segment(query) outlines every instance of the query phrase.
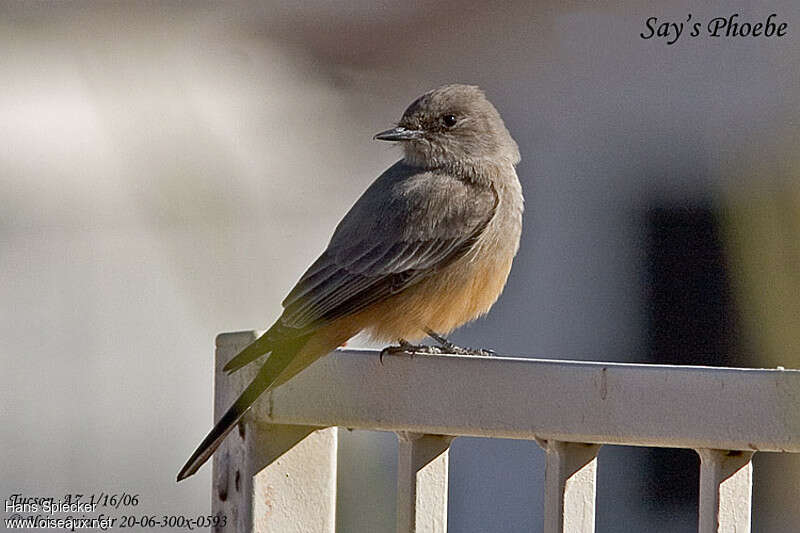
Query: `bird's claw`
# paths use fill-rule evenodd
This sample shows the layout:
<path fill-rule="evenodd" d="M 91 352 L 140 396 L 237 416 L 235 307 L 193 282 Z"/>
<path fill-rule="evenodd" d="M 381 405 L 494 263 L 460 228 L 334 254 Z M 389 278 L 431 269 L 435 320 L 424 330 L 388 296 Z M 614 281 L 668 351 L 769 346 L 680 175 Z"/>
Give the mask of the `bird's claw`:
<path fill-rule="evenodd" d="M 426 329 L 426 333 L 439 344 L 441 351 L 437 353 L 448 353 L 460 355 L 490 356 L 494 356 L 497 354 L 493 350 L 473 348 L 466 348 L 456 345 L 443 336 L 430 329 Z"/>
<path fill-rule="evenodd" d="M 407 354 L 413 357 L 415 354 L 435 354 L 448 353 L 439 347 L 424 345 L 414 345 L 402 339 L 401 339 L 398 344 L 385 347 L 380 353 L 379 360 L 382 365 L 383 363 L 383 357 L 386 355 Z"/>
<path fill-rule="evenodd" d="M 440 346 L 420 345 L 414 345 L 404 340 L 400 340 L 398 345 L 386 346 L 380 353 L 379 360 L 382 365 L 384 355 L 408 354 L 413 357 L 414 355 L 419 354 L 439 355 L 444 354 L 466 355 L 473 356 L 496 356 L 497 354 L 493 350 L 476 348 L 467 348 L 456 345 L 448 341 L 440 342 Z"/>
<path fill-rule="evenodd" d="M 487 349 L 477 348 L 461 347 L 451 343 L 442 347 L 443 353 L 451 353 L 459 355 L 484 356 L 495 356 L 497 355 L 495 351 Z"/>

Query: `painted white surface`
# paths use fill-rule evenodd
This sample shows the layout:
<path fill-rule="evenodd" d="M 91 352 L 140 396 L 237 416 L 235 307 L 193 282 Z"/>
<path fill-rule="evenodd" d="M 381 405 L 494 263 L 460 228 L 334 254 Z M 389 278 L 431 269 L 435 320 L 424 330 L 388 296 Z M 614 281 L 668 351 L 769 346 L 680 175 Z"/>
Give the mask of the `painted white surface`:
<path fill-rule="evenodd" d="M 594 533 L 595 529 L 597 454 L 601 445 L 563 442 L 550 440 L 540 442 L 546 453 L 544 533 Z"/>
<path fill-rule="evenodd" d="M 335 530 L 337 437 L 337 427 L 321 429 L 305 426 L 266 424 L 249 413 L 218 450 L 213 459 L 213 480 L 212 513 L 227 517 L 226 527 L 217 530 L 232 533 L 331 533 Z M 246 371 L 228 377 L 221 368 L 238 350 L 249 342 L 247 336 L 238 336 L 235 343 L 223 343 L 218 346 L 216 362 L 215 419 L 221 416 L 253 374 Z"/>
<path fill-rule="evenodd" d="M 238 519 L 235 531 L 247 531 L 252 523 L 255 531 L 332 531 L 335 526 L 336 430 L 314 430 L 320 427 L 337 426 L 398 432 L 397 532 L 445 532 L 447 527 L 448 450 L 452 437 L 463 435 L 537 440 L 546 450 L 545 533 L 594 533 L 597 454 L 601 444 L 695 448 L 701 456 L 700 533 L 750 531 L 752 480 L 751 458 L 755 450 L 800 452 L 800 416 L 794 407 L 796 391 L 800 390 L 800 371 L 780 369 L 746 369 L 598 363 L 495 357 L 405 355 L 385 356 L 381 362 L 377 351 L 339 350 L 324 357 L 289 382 L 260 398 L 245 419 L 244 431 L 234 432 L 215 458 L 215 508 Z M 215 411 L 219 416 L 257 371 L 257 363 L 228 378 L 220 368 L 239 350 L 256 337 L 252 331 L 219 335 L 218 339 Z M 230 501 L 218 502 L 222 486 L 230 487 L 231 472 L 239 470 L 257 475 Z"/>
<path fill-rule="evenodd" d="M 706 449 L 696 450 L 701 458 L 700 477 L 699 525 L 699 533 L 749 533 L 751 524 L 752 490 L 752 460 L 753 452 L 742 452 Z"/>
<path fill-rule="evenodd" d="M 352 428 L 445 435 L 554 440 L 573 442 L 735 450 L 800 452 L 800 412 L 797 408 L 800 371 L 781 369 L 745 369 L 585 362 L 498 357 L 405 355 L 385 356 L 381 364 L 377 351 L 340 350 L 325 356 L 287 383 L 259 400 L 253 407 L 258 419 L 272 423 L 324 427 L 336 425 Z M 217 344 L 239 343 L 252 333 L 221 334 Z"/>
<path fill-rule="evenodd" d="M 400 432 L 398 436 L 397 523 L 397 533 L 445 533 L 447 529 L 447 511 L 449 448 L 452 438 L 433 435 L 426 435 Z"/>

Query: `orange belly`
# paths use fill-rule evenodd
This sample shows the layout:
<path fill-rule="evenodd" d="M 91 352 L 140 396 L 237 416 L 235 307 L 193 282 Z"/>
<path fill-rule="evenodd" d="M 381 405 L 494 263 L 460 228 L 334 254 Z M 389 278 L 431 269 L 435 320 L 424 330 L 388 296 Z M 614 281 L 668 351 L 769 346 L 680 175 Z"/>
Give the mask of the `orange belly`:
<path fill-rule="evenodd" d="M 506 253 L 503 257 L 492 256 L 481 260 L 470 260 L 468 255 L 421 282 L 359 314 L 358 321 L 374 340 L 382 342 L 397 342 L 400 338 L 414 342 L 426 336 L 426 328 L 445 335 L 460 326 L 488 312 L 502 291 L 509 273 L 513 256 Z"/>

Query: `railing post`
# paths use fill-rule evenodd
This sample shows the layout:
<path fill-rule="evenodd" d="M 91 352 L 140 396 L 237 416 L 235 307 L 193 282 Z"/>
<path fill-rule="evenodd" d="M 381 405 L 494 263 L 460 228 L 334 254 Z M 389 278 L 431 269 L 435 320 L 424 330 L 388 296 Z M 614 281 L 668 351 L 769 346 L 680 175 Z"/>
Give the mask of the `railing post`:
<path fill-rule="evenodd" d="M 700 474 L 699 519 L 699 533 L 749 533 L 751 529 L 752 467 L 753 451 L 734 451 L 710 449 L 697 449 L 701 461 Z"/>
<path fill-rule="evenodd" d="M 212 511 L 226 522 L 213 530 L 218 532 L 235 533 L 288 532 L 331 533 L 335 532 L 337 432 L 335 427 L 322 429 L 308 426 L 272 424 L 266 422 L 269 418 L 269 395 L 264 395 L 227 438 L 214 457 Z M 241 349 L 254 339 L 255 335 L 250 332 L 222 335 L 217 340 L 215 395 L 215 419 L 221 416 L 253 376 L 257 368 L 244 368 L 230 377 L 221 370 L 223 365 Z"/>
<path fill-rule="evenodd" d="M 597 454 L 600 448 L 599 444 L 574 443 L 549 440 L 537 440 L 546 452 L 544 523 L 544 533 L 593 533 L 595 529 L 596 478 Z"/>
<path fill-rule="evenodd" d="M 397 533 L 444 533 L 447 529 L 448 471 L 449 449 L 452 438 L 448 436 L 428 435 L 404 432 L 398 432 L 397 517 Z"/>

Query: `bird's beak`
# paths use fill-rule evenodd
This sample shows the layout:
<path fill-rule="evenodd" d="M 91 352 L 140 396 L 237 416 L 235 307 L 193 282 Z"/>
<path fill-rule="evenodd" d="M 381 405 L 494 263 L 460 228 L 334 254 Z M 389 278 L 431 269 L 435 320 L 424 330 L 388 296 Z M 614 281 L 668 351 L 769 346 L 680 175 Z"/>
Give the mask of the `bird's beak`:
<path fill-rule="evenodd" d="M 410 130 L 403 127 L 396 127 L 376 134 L 372 139 L 387 141 L 406 141 L 420 139 L 423 132 L 418 130 Z"/>

